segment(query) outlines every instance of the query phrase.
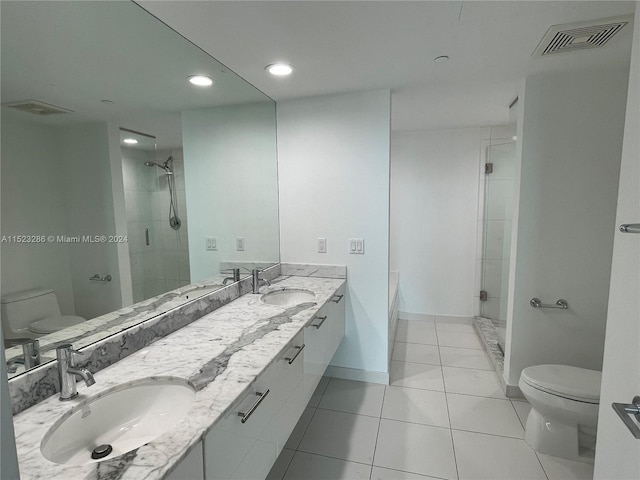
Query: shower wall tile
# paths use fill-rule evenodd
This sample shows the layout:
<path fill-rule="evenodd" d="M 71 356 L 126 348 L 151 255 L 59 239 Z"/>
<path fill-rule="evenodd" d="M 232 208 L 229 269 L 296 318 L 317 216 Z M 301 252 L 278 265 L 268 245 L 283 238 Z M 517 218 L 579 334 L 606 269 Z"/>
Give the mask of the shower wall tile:
<path fill-rule="evenodd" d="M 143 301 L 145 299 L 144 292 L 144 284 L 140 283 L 136 284 L 133 284 L 132 288 L 133 298 L 133 302 L 136 303 Z"/>
<path fill-rule="evenodd" d="M 481 316 L 490 318 L 498 319 L 500 315 L 500 298 L 488 298 L 487 301 L 481 302 Z"/>
<path fill-rule="evenodd" d="M 476 259 L 475 266 L 475 272 L 474 291 L 476 295 L 478 295 L 480 290 L 481 290 L 483 285 L 482 282 L 482 259 Z"/>
<path fill-rule="evenodd" d="M 502 292 L 502 280 L 503 260 L 493 260 L 487 259 L 484 263 L 483 280 L 484 290 L 486 290 L 489 297 L 500 297 Z"/>
<path fill-rule="evenodd" d="M 142 284 L 144 280 L 144 261 L 141 253 L 130 253 L 130 261 L 132 281 L 133 284 Z"/>
<path fill-rule="evenodd" d="M 124 194 L 125 196 L 125 207 L 127 222 L 137 222 L 138 220 L 137 194 L 137 191 L 125 190 Z"/>
<path fill-rule="evenodd" d="M 165 251 L 163 253 L 165 261 L 164 262 L 164 279 L 178 280 L 181 278 L 179 273 L 180 269 L 178 253 L 179 252 Z"/>
<path fill-rule="evenodd" d="M 511 211 L 513 202 L 513 180 L 508 179 L 502 180 L 497 180 L 491 179 L 487 184 L 486 192 L 488 205 L 486 212 L 486 220 L 503 220 L 511 217 L 512 213 Z"/>
<path fill-rule="evenodd" d="M 476 259 L 482 259 L 484 255 L 484 220 L 479 220 L 477 225 L 476 236 Z"/>
<path fill-rule="evenodd" d="M 167 220 L 163 227 L 163 249 L 166 251 L 178 251 L 178 235 L 176 231 L 172 229 Z"/>
<path fill-rule="evenodd" d="M 503 254 L 504 234 L 504 221 L 500 220 L 490 220 L 486 222 L 486 239 L 485 258 L 490 259 L 501 259 Z"/>
<path fill-rule="evenodd" d="M 179 266 L 179 277 L 181 281 L 190 281 L 190 270 L 189 257 L 188 252 L 180 251 L 182 252 L 178 252 Z"/>
<path fill-rule="evenodd" d="M 515 177 L 515 142 L 509 142 L 509 143 L 491 146 L 491 161 L 494 165 L 493 172 L 490 177 L 491 180 L 498 180 L 509 179 L 513 180 Z"/>

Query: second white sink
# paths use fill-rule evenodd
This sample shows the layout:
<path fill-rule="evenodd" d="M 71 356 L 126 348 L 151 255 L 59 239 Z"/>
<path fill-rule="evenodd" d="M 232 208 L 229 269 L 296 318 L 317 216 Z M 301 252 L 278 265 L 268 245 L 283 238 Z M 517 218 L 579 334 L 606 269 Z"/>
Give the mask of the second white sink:
<path fill-rule="evenodd" d="M 185 380 L 172 377 L 154 377 L 140 380 L 127 384 L 117 386 L 85 401 L 74 407 L 52 426 L 42 440 L 41 449 L 43 456 L 54 463 L 72 465 L 92 463 L 116 457 L 135 449 L 153 440 L 165 432 L 174 428 L 190 409 L 195 399 L 195 391 Z"/>
<path fill-rule="evenodd" d="M 312 302 L 315 298 L 315 293 L 309 290 L 291 288 L 270 292 L 262 295 L 261 300 L 264 303 L 281 306 L 295 305 L 306 302 Z"/>

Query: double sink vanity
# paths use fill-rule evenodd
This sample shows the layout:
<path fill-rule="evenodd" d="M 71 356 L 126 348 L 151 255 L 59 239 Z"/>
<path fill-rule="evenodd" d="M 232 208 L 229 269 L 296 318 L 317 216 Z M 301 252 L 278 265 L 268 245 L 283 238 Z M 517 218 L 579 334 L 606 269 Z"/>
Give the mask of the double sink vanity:
<path fill-rule="evenodd" d="M 176 480 L 265 478 L 299 419 L 344 335 L 346 279 L 293 276 L 279 276 L 257 294 L 247 293 L 93 374 L 96 383 L 88 387 L 79 379 L 77 386 L 78 396 L 62 402 L 58 392 L 15 415 L 14 426 L 21 479 L 167 479 Z"/>

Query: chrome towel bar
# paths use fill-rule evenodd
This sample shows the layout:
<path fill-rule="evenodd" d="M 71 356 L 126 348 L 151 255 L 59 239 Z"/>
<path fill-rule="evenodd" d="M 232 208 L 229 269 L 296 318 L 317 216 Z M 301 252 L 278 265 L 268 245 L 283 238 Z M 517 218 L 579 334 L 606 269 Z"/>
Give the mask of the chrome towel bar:
<path fill-rule="evenodd" d="M 536 308 L 547 308 L 564 309 L 568 309 L 568 304 L 566 300 L 562 299 L 557 300 L 556 304 L 542 304 L 540 298 L 531 298 L 530 303 L 531 307 Z"/>
<path fill-rule="evenodd" d="M 620 225 L 619 230 L 624 233 L 640 233 L 640 224 L 635 223 L 637 224 L 624 224 Z"/>

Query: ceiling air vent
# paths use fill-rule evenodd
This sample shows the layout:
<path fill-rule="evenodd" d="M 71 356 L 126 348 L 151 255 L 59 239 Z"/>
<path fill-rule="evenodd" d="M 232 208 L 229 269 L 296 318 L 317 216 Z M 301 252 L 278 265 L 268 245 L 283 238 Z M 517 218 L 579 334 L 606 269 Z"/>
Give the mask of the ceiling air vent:
<path fill-rule="evenodd" d="M 38 115 L 47 115 L 60 114 L 73 113 L 73 111 L 71 110 L 56 106 L 35 100 L 25 100 L 25 101 L 6 103 L 3 106 Z"/>
<path fill-rule="evenodd" d="M 559 53 L 569 52 L 602 47 L 606 43 L 631 21 L 631 16 L 625 16 L 577 23 L 551 26 L 537 47 L 532 56 L 536 57 Z"/>

